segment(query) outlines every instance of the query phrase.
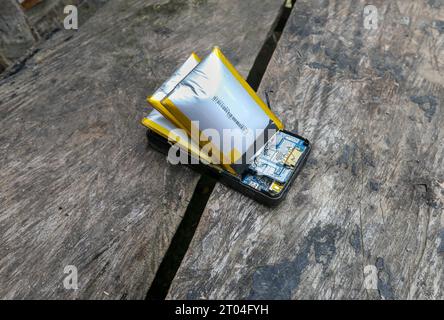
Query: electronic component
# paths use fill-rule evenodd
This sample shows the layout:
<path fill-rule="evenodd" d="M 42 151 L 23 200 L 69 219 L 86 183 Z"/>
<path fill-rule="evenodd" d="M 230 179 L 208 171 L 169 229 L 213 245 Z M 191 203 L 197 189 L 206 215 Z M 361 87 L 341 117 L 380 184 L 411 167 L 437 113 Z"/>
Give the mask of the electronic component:
<path fill-rule="evenodd" d="M 302 154 L 303 153 L 296 148 L 290 149 L 284 163 L 289 166 L 294 167 L 296 164 L 299 158 Z"/>
<path fill-rule="evenodd" d="M 284 186 L 282 184 L 278 183 L 275 180 L 270 186 L 269 191 L 273 192 L 274 193 L 280 193 L 282 190 Z"/>
<path fill-rule="evenodd" d="M 260 151 L 256 155 L 253 162 L 250 166 L 250 170 L 254 172 L 258 175 L 266 176 L 281 183 L 285 183 L 291 175 L 298 160 L 305 149 L 304 141 L 280 131 L 274 135 Z"/>
<path fill-rule="evenodd" d="M 273 194 L 277 194 L 281 192 L 293 173 L 298 162 L 306 147 L 304 140 L 298 138 L 281 131 L 278 131 L 255 156 L 253 162 L 249 167 L 248 173 L 244 175 L 242 182 L 257 190 Z"/>
<path fill-rule="evenodd" d="M 245 175 L 242 180 L 243 183 L 248 185 L 253 188 L 260 191 L 267 191 L 269 190 L 272 183 L 272 180 L 266 177 L 257 176 L 251 172 L 250 172 L 246 174 Z"/>

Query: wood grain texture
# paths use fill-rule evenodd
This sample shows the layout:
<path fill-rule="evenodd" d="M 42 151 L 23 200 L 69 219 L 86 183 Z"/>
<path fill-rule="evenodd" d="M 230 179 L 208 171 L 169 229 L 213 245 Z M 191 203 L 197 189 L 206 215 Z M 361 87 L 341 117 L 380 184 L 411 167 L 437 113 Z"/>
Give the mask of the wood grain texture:
<path fill-rule="evenodd" d="M 15 0 L 0 0 L 0 72 L 18 58 L 32 46 L 35 40 L 30 27 L 23 12 Z"/>
<path fill-rule="evenodd" d="M 220 45 L 245 77 L 281 9 L 282 1 L 182 1 L 178 0 L 110 1 L 77 32 L 60 31 L 37 49 L 21 68 L 0 81 L 0 165 L 0 298 L 112 298 L 143 298 L 188 204 L 199 176 L 183 166 L 168 165 L 164 156 L 146 147 L 145 129 L 138 122 L 149 110 L 145 100 L 194 49 L 203 56 L 214 45 Z M 67 290 L 63 288 L 64 267 L 71 264 L 78 268 L 79 290 Z"/>
<path fill-rule="evenodd" d="M 377 30 L 366 30 L 363 25 L 363 10 L 367 1 L 298 0 L 294 8 L 258 91 L 273 90 L 272 106 L 288 128 L 296 129 L 313 143 L 313 150 L 308 162 L 290 191 L 287 199 L 277 209 L 269 209 L 221 185 L 217 186 L 210 199 L 187 254 L 170 289 L 168 298 L 205 299 L 209 298 L 232 299 L 244 298 L 263 299 L 405 299 L 444 299 L 443 267 L 444 251 L 444 31 L 444 3 L 437 1 L 372 1 L 378 10 L 379 21 Z"/>

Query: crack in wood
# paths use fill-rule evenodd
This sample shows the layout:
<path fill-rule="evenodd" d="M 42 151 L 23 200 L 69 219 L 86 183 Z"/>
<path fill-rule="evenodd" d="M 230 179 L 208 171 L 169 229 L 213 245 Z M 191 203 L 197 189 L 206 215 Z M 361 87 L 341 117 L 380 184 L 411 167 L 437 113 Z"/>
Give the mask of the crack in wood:
<path fill-rule="evenodd" d="M 157 300 L 165 298 L 178 269 L 185 255 L 210 196 L 212 193 L 216 184 L 215 180 L 206 176 L 202 176 L 197 185 L 183 218 L 167 251 L 146 296 L 146 300 Z M 290 7 L 284 3 L 278 16 L 272 26 L 268 35 L 251 68 L 246 80 L 255 92 L 258 88 L 269 63 L 269 62 L 275 50 L 281 34 L 290 15 L 292 6 Z M 274 92 L 269 89 L 266 93 L 268 106 L 270 107 L 270 103 L 268 98 L 268 92 Z"/>

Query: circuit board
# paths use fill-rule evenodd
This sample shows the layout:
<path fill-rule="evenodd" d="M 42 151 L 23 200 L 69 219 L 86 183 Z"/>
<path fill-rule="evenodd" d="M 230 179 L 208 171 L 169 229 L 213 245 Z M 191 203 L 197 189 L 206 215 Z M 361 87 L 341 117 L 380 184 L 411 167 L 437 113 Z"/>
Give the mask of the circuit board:
<path fill-rule="evenodd" d="M 289 180 L 293 173 L 299 160 L 306 148 L 306 141 L 280 131 L 278 131 L 255 156 L 253 162 L 243 177 L 242 182 L 260 191 L 274 194 L 278 194 Z"/>

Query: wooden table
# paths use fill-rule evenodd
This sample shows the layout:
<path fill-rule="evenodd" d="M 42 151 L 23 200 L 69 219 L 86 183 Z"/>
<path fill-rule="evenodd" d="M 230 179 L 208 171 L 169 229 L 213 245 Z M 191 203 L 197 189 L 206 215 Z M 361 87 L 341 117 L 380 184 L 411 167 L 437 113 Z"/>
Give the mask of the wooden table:
<path fill-rule="evenodd" d="M 363 10 L 368 1 L 298 0 L 294 8 L 258 91 L 273 90 L 272 106 L 288 127 L 296 130 L 312 142 L 313 150 L 308 163 L 290 191 L 287 200 L 276 209 L 268 209 L 221 185 L 217 186 L 210 198 L 190 247 L 169 292 L 169 298 L 207 299 L 238 299 L 243 298 L 266 299 L 406 299 L 444 299 L 444 147 L 444 3 L 433 1 L 372 1 L 378 10 L 378 28 L 369 30 L 364 27 Z"/>
<path fill-rule="evenodd" d="M 220 45 L 245 78 L 282 10 L 282 1 L 171 1 L 161 0 L 139 1 L 121 1 L 111 0 L 76 32 L 63 30 L 41 45 L 26 62 L 9 72 L 0 83 L 0 136 L 1 146 L 0 165 L 0 298 L 144 298 L 194 191 L 199 176 L 187 168 L 168 165 L 164 156 L 146 147 L 146 131 L 140 124 L 141 117 L 150 110 L 145 100 L 193 50 L 202 55 L 208 53 L 213 45 Z M 66 290 L 63 285 L 66 265 L 75 265 L 78 270 L 79 290 Z"/>
<path fill-rule="evenodd" d="M 314 144 L 311 157 L 280 207 L 269 209 L 218 183 L 208 201 L 192 241 L 169 290 L 168 298 L 207 299 L 211 298 L 294 299 L 385 299 L 414 298 L 443 299 L 444 211 L 444 4 L 437 0 L 371 1 L 378 11 L 378 28 L 369 30 L 364 24 L 366 0 L 297 0 L 276 49 L 260 83 L 259 94 L 271 90 L 271 106 L 289 129 L 295 129 Z M 22 65 L 0 81 L 0 142 L 0 298 L 144 298 L 195 190 L 199 176 L 185 167 L 168 165 L 162 155 L 146 147 L 145 131 L 137 122 L 147 112 L 145 96 L 154 90 L 192 50 L 205 55 L 213 45 L 219 44 L 243 75 L 247 76 L 281 14 L 283 1 L 221 1 L 111 0 L 76 32 L 59 31 Z M 66 290 L 63 286 L 65 265 L 75 265 L 79 272 L 79 290 Z"/>

